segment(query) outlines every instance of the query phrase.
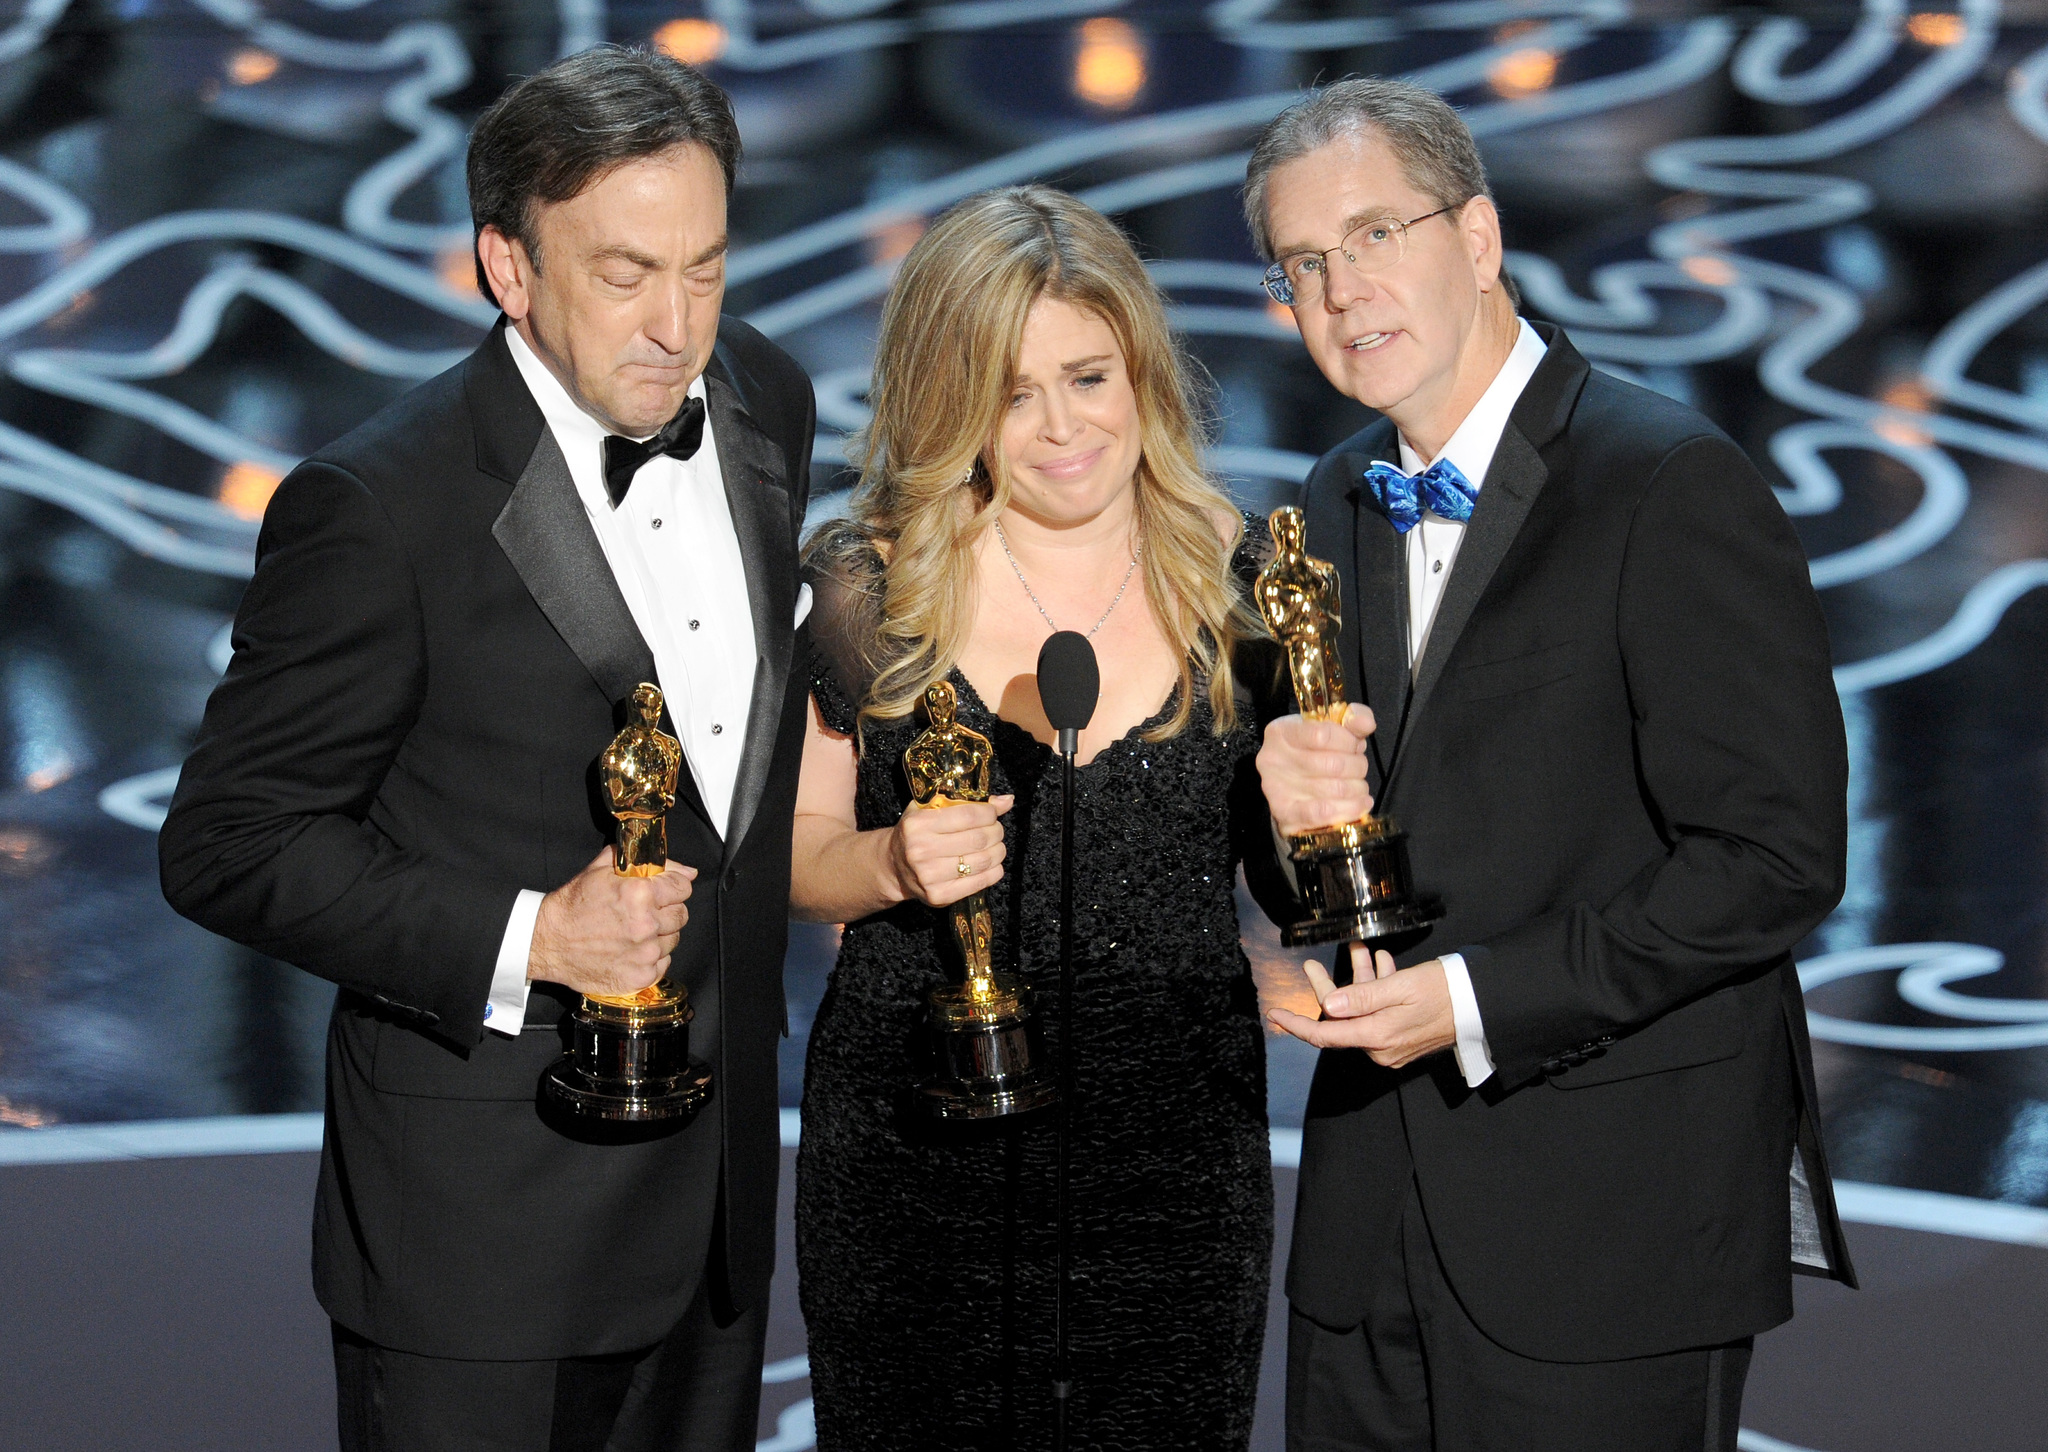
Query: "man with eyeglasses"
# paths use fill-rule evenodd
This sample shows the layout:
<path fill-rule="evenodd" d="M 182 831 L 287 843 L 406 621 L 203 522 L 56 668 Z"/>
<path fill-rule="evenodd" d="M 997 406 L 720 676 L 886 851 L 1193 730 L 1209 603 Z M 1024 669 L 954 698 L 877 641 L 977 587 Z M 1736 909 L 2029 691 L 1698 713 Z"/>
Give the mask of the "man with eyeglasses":
<path fill-rule="evenodd" d="M 1504 267 L 1499 220 L 1471 134 L 1441 98 L 1408 84 L 1371 78 L 1332 85 L 1277 117 L 1253 150 L 1244 202 L 1273 298 L 1291 307 L 1310 355 L 1335 387 L 1384 416 L 1319 460 L 1303 492 L 1309 551 L 1336 564 L 1343 596 L 1339 657 L 1354 706 L 1341 724 L 1286 717 L 1270 725 L 1258 763 L 1278 838 L 1386 809 L 1407 828 L 1417 884 L 1448 908 L 1430 928 L 1347 953 L 1335 977 L 1310 964 L 1321 1020 L 1275 1010 L 1275 1025 L 1322 1049 L 1307 1108 L 1290 1272 L 1289 1446 L 1297 1452 L 1733 1450 L 1753 1336 L 1791 1316 L 1794 1269 L 1854 1283 L 1830 1188 L 1793 951 L 1839 901 L 1845 869 L 1846 752 L 1824 625 L 1797 536 L 1742 450 L 1692 409 L 1590 369 L 1559 328 L 1522 321 Z"/>

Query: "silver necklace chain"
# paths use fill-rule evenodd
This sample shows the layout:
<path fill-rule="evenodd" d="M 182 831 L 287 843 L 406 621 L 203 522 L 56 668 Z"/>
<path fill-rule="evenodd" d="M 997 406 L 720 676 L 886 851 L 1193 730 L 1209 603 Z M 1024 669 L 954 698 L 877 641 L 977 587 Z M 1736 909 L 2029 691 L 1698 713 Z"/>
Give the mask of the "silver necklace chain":
<path fill-rule="evenodd" d="M 1000 520 L 994 523 L 999 541 L 1020 584 L 1050 629 L 1057 633 L 1059 628 L 1032 589 L 1009 545 Z M 1138 554 L 1134 549 L 1128 568 L 1116 594 L 1102 615 L 1086 633 L 1086 638 L 1092 639 L 1121 602 L 1138 565 Z"/>

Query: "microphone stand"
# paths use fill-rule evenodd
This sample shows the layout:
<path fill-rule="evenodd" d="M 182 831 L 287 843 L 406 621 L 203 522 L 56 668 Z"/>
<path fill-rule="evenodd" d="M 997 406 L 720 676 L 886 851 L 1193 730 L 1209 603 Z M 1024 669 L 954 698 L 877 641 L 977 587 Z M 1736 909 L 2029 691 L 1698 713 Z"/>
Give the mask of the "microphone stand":
<path fill-rule="evenodd" d="M 1062 763 L 1062 800 L 1060 838 L 1060 933 L 1059 1012 L 1061 1049 L 1058 1064 L 1060 1087 L 1056 1113 L 1055 1159 L 1056 1278 L 1054 1292 L 1054 1345 L 1052 1386 L 1055 1452 L 1067 1452 L 1069 1441 L 1069 1411 L 1072 1383 L 1068 1361 L 1069 1189 L 1069 1140 L 1074 1089 L 1073 996 L 1074 972 L 1074 830 L 1078 728 L 1060 728 L 1056 736 Z"/>

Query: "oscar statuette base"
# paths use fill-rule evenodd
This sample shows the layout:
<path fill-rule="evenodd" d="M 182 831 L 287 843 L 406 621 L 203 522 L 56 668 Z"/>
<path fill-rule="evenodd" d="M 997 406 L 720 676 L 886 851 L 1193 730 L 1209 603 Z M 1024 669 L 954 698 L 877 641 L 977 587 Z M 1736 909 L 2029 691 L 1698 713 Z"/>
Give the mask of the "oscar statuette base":
<path fill-rule="evenodd" d="M 916 1087 L 912 1098 L 926 1114 L 941 1120 L 986 1120 L 1021 1114 L 1056 1103 L 1057 1087 L 1039 1049 L 1036 1023 L 1029 1010 L 1029 989 L 1000 973 L 993 976 L 979 993 L 967 985 L 939 989 L 931 995 L 931 1020 L 944 1078 Z"/>
<path fill-rule="evenodd" d="M 1344 941 L 1376 941 L 1420 929 L 1444 916 L 1441 901 L 1414 892 L 1404 834 L 1389 817 L 1368 818 L 1289 837 L 1289 847 L 1307 916 L 1283 928 L 1282 941 L 1289 948 Z"/>
<path fill-rule="evenodd" d="M 571 1015 L 572 1049 L 543 1074 L 542 1093 L 556 1109 L 576 1120 L 627 1125 L 680 1124 L 691 1118 L 712 1095 L 710 1067 L 688 1055 L 688 1024 L 694 1016 L 683 987 L 665 980 L 628 999 L 585 997 Z"/>

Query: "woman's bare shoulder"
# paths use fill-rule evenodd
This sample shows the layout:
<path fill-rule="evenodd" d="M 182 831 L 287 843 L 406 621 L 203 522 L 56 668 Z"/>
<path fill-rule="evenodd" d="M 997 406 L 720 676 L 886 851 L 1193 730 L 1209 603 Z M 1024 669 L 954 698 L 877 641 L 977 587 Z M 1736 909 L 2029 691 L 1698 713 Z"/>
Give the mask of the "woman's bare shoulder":
<path fill-rule="evenodd" d="M 1218 508 L 1208 511 L 1212 525 L 1216 530 L 1220 540 L 1227 548 L 1237 541 L 1240 530 L 1246 526 L 1249 516 L 1230 508 Z"/>

